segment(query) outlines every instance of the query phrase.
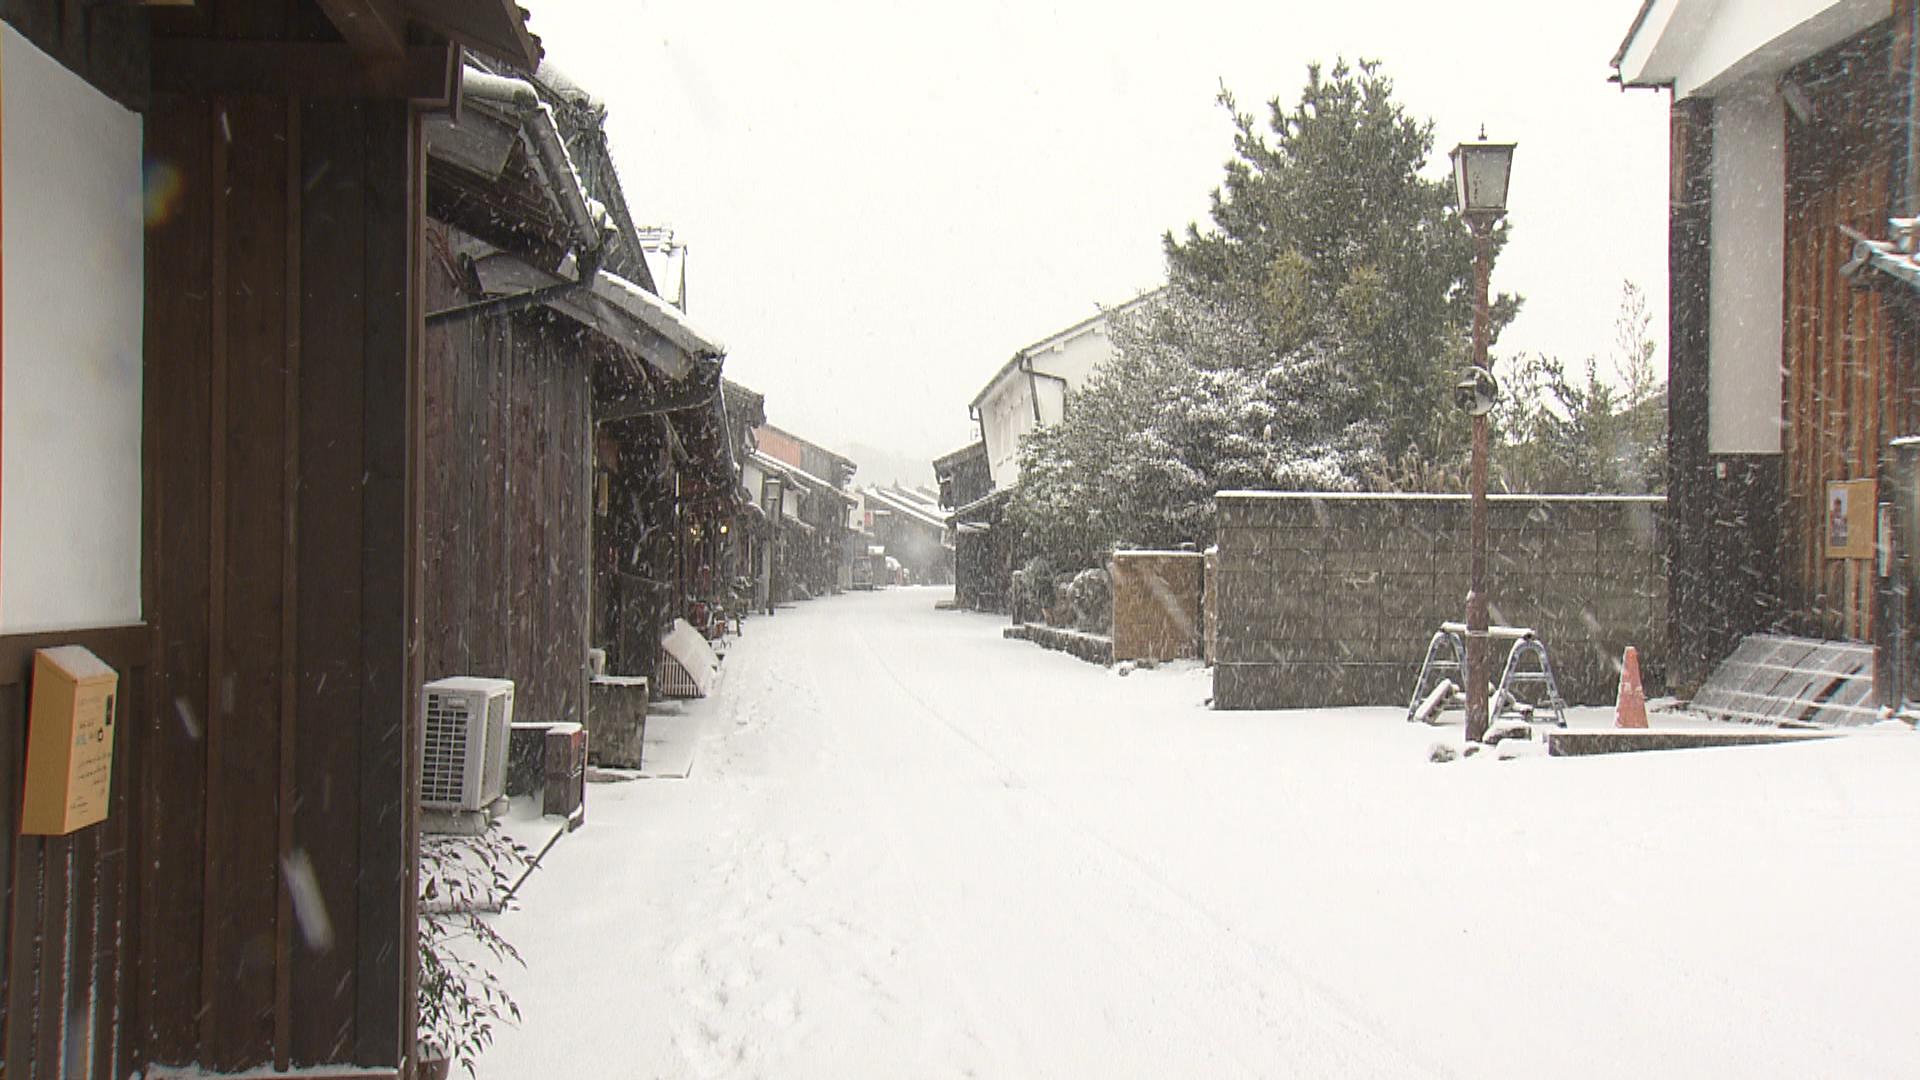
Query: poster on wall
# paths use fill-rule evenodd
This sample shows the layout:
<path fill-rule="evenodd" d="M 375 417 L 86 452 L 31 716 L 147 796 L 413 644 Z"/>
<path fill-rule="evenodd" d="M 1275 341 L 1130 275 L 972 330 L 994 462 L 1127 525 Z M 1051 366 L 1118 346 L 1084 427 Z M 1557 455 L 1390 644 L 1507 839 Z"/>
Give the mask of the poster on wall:
<path fill-rule="evenodd" d="M 1822 532 L 1827 559 L 1869 559 L 1873 557 L 1876 544 L 1876 486 L 1873 480 L 1829 481 L 1824 508 Z"/>
<path fill-rule="evenodd" d="M 12 28 L 0 23 L 0 634 L 119 625 L 140 621 L 142 385 L 145 215 L 141 119 L 42 52 Z"/>

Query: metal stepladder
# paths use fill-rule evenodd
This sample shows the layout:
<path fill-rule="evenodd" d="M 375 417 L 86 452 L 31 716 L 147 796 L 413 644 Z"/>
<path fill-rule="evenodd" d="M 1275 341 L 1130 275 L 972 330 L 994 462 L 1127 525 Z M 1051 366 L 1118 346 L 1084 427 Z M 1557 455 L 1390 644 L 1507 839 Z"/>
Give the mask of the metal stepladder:
<path fill-rule="evenodd" d="M 1491 626 L 1487 634 L 1495 641 L 1512 641 L 1502 673 L 1489 701 L 1489 719 L 1499 719 L 1508 716 L 1531 721 L 1535 706 L 1524 701 L 1515 691 L 1520 684 L 1543 687 L 1545 696 L 1538 706 L 1551 709 L 1557 726 L 1566 728 L 1565 703 L 1558 689 L 1546 645 L 1530 627 Z M 1461 693 L 1465 678 L 1465 623 L 1444 623 L 1431 640 L 1408 709 L 1407 721 L 1422 720 L 1445 704 L 1445 699 Z M 1452 693 L 1444 692 L 1443 684 L 1453 682 Z M 1449 671 L 1458 681 L 1446 678 Z"/>

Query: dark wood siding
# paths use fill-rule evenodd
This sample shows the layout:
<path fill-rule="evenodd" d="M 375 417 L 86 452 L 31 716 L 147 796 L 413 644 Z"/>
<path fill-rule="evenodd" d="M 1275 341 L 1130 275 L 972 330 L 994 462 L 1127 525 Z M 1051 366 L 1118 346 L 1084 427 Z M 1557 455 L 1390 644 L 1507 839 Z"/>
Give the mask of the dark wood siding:
<path fill-rule="evenodd" d="M 425 632 L 427 678 L 468 674 L 514 679 L 517 720 L 584 723 L 590 595 L 591 358 L 583 329 L 568 320 L 537 309 L 437 326 L 426 335 L 427 542 Z M 435 222 L 428 227 L 428 307 L 436 310 L 474 299 L 461 293 L 450 228 Z"/>
<path fill-rule="evenodd" d="M 228 1068 L 345 1062 L 397 1066 L 405 1047 L 414 869 L 409 773 L 417 666 L 409 654 L 410 545 L 417 520 L 411 490 L 416 300 L 413 221 L 419 123 L 404 103 L 304 103 L 286 98 L 157 96 L 148 123 L 150 148 L 182 173 L 181 212 L 149 230 L 147 359 L 152 619 L 158 635 L 153 703 L 142 732 L 150 750 L 140 794 L 142 895 L 163 900 L 143 907 L 140 1036 L 153 1060 Z M 311 910 L 296 918 L 287 875 L 310 875 L 321 891 L 327 931 Z"/>
<path fill-rule="evenodd" d="M 1787 172 L 1785 359 L 1787 602 L 1796 629 L 1824 636 L 1868 639 L 1872 628 L 1872 561 L 1826 559 L 1822 543 L 1825 492 L 1828 481 L 1879 478 L 1886 441 L 1914 430 L 1914 381 L 1906 365 L 1900 364 L 1886 307 L 1875 291 L 1855 286 L 1839 273 L 1853 247 L 1841 226 L 1875 237 L 1885 235 L 1896 161 L 1895 63 L 1886 32 L 1877 31 L 1846 44 L 1797 70 L 1791 78 L 1806 89 L 1815 107 L 1810 118 L 1789 117 L 1786 130 Z"/>
<path fill-rule="evenodd" d="M 355 1063 L 369 1076 L 395 1076 L 410 1050 L 415 1019 L 416 791 L 423 497 L 421 344 L 424 151 L 417 112 L 380 78 L 308 88 L 326 100 L 306 100 L 259 62 L 285 42 L 320 42 L 338 71 L 359 71 L 311 0 L 211 0 L 163 12 L 77 0 L 0 0 L 0 16 L 103 91 L 144 112 L 147 158 L 179 174 L 180 199 L 148 225 L 146 260 L 144 605 L 148 626 L 0 640 L 0 774 L 17 792 L 23 742 L 25 656 L 35 644 L 86 643 L 122 673 L 122 708 L 112 814 L 107 823 L 61 840 L 14 839 L 16 805 L 0 806 L 0 864 L 7 867 L 0 1018 L 6 1076 L 121 1078 L 158 1062 L 221 1070 Z M 296 905 L 294 880 L 311 881 L 320 903 Z M 447 60 L 445 44 L 415 48 L 424 61 Z M 148 68 L 155 51 L 171 56 L 165 80 Z"/>

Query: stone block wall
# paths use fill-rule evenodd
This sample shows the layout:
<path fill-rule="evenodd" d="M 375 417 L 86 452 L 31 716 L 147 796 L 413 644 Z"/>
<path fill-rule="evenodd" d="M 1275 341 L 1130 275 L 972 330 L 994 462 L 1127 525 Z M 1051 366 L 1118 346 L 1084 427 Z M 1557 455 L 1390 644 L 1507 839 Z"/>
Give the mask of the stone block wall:
<path fill-rule="evenodd" d="M 1160 660 L 1198 658 L 1201 654 L 1204 556 L 1193 552 L 1115 551 L 1110 561 L 1113 595 L 1113 660 Z"/>
<path fill-rule="evenodd" d="M 1464 621 L 1469 579 L 1470 506 L 1466 496 L 1316 495 L 1289 493 L 1223 493 L 1216 497 L 1218 550 L 1214 699 L 1217 709 L 1254 709 L 1355 705 L 1406 705 L 1432 634 L 1446 621 Z M 1617 688 L 1617 663 L 1626 644 L 1638 647 L 1650 692 L 1663 684 L 1666 608 L 1662 531 L 1666 504 L 1659 497 L 1493 496 L 1489 501 L 1488 581 L 1493 623 L 1532 626 L 1548 645 L 1561 691 L 1571 704 L 1611 704 Z M 1507 654 L 1496 644 L 1494 678 Z"/>

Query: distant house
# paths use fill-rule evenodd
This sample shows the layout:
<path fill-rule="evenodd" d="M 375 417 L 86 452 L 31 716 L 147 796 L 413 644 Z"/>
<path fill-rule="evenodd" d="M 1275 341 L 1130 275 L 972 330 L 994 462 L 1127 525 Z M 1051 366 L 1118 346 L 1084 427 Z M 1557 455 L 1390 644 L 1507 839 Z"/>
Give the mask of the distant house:
<path fill-rule="evenodd" d="M 766 422 L 764 395 L 727 379 L 723 383 L 724 407 L 739 473 L 740 511 L 722 533 L 718 565 L 725 580 L 729 609 L 745 605 L 748 610 L 765 610 L 765 573 L 774 539 L 771 524 L 760 503 L 761 484 L 752 464 L 756 430 Z"/>
<path fill-rule="evenodd" d="M 970 415 L 978 424 L 987 450 L 990 478 L 997 489 L 1008 489 L 1018 484 L 1020 439 L 1040 427 L 1061 422 L 1069 395 L 1085 385 L 1096 369 L 1113 354 L 1108 329 L 1111 318 L 1140 306 L 1156 294 L 1150 293 L 1093 316 L 1017 351 L 996 373 L 970 403 Z"/>
<path fill-rule="evenodd" d="M 1019 480 L 1019 455 L 1022 437 L 1036 430 L 1062 421 L 1070 395 L 1085 386 L 1097 368 L 1114 354 L 1108 331 L 1113 317 L 1137 308 L 1158 294 L 1151 292 L 1086 319 L 1017 351 L 991 378 L 969 405 L 969 415 L 979 426 L 981 441 L 935 462 L 936 476 L 940 478 L 942 505 L 953 511 L 951 521 L 956 533 L 956 605 L 969 609 L 997 611 L 1003 608 L 1010 578 L 1014 538 L 1006 535 L 1000 511 Z M 983 464 L 986 490 L 974 492 Z"/>
<path fill-rule="evenodd" d="M 894 486 L 866 488 L 859 492 L 862 528 L 885 553 L 900 564 L 910 584 L 945 585 L 953 581 L 953 549 L 947 541 L 946 517 L 938 505 L 937 495 Z"/>
<path fill-rule="evenodd" d="M 829 594 L 850 587 L 856 538 L 849 519 L 856 500 L 847 489 L 858 466 L 849 459 L 770 424 L 763 424 L 753 432 L 756 448 L 745 476 L 746 485 L 776 527 L 777 542 L 772 550 L 771 587 L 774 600 L 782 602 Z"/>
<path fill-rule="evenodd" d="M 1005 609 L 1006 584 L 1011 574 L 1011 549 L 1006 530 L 996 528 L 1005 494 L 994 491 L 985 441 L 977 441 L 933 461 L 942 509 L 946 512 L 955 555 L 954 577 L 956 606 L 967 610 L 998 611 Z"/>
<path fill-rule="evenodd" d="M 1893 221 L 1920 214 L 1920 139 L 1913 124 L 1920 8 L 1913 0 L 1647 0 L 1612 60 L 1625 87 L 1663 89 L 1671 93 L 1670 292 L 1670 679 L 1694 686 L 1748 633 L 1769 629 L 1880 643 L 1884 667 L 1902 614 L 1882 544 L 1911 493 L 1890 486 L 1891 440 L 1920 432 L 1920 342 L 1912 236 Z"/>

